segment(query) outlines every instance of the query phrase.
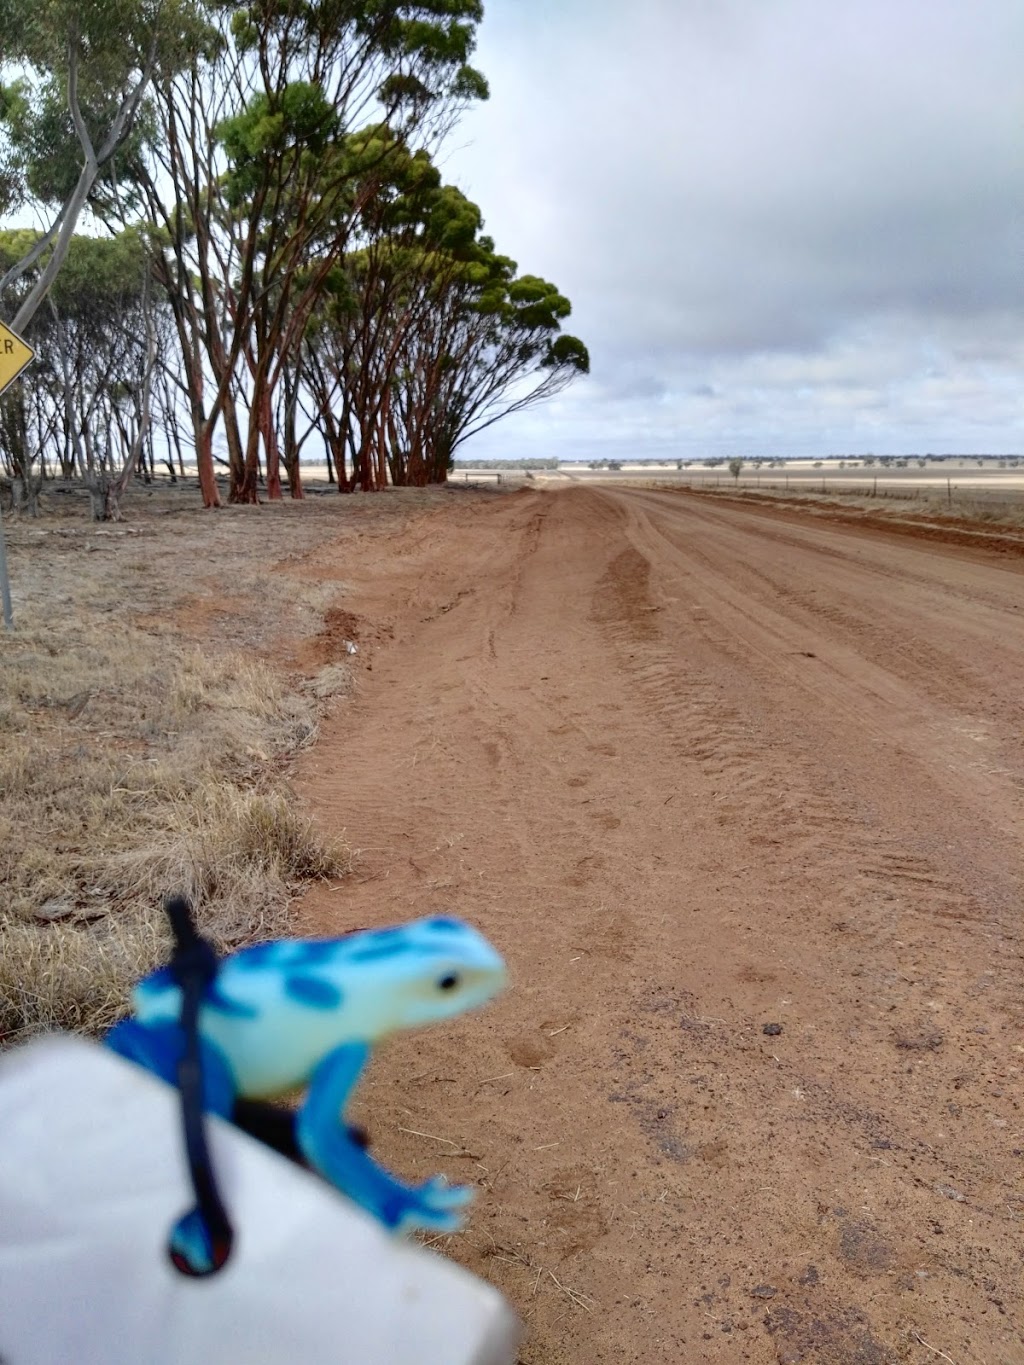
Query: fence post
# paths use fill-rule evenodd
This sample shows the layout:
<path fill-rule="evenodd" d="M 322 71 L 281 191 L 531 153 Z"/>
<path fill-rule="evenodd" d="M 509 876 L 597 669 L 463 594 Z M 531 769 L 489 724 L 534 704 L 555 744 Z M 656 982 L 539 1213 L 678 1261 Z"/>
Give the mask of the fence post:
<path fill-rule="evenodd" d="M 948 503 L 951 507 L 952 500 L 951 491 L 951 479 L 947 477 L 947 497 Z"/>

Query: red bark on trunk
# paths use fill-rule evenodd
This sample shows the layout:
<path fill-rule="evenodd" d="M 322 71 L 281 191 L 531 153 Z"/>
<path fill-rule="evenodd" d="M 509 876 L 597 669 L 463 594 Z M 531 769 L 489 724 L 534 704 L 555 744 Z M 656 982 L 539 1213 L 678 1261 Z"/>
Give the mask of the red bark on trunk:
<path fill-rule="evenodd" d="M 268 499 L 273 500 L 281 500 L 283 496 L 280 474 L 280 453 L 274 424 L 270 393 L 265 383 L 259 404 L 258 423 L 266 454 L 266 484 Z"/>
<path fill-rule="evenodd" d="M 297 457 L 294 461 L 287 463 L 286 468 L 290 498 L 295 499 L 303 499 L 305 495 L 302 485 L 300 463 Z"/>
<path fill-rule="evenodd" d="M 229 503 L 258 501 L 255 495 L 255 458 L 253 462 L 253 497 L 241 494 L 247 479 L 247 465 L 246 456 L 242 449 L 240 434 L 237 421 L 237 412 L 233 397 L 229 395 L 225 398 L 222 411 L 228 448 L 230 478 Z"/>
<path fill-rule="evenodd" d="M 198 427 L 199 437 L 196 450 L 198 475 L 204 508 L 218 508 L 222 506 L 215 476 L 212 449 L 212 428 L 208 422 L 199 422 Z"/>
<path fill-rule="evenodd" d="M 258 492 L 258 457 L 260 436 L 258 423 L 250 421 L 241 480 L 233 481 L 230 501 L 234 503 L 249 504 L 258 504 L 260 500 Z"/>

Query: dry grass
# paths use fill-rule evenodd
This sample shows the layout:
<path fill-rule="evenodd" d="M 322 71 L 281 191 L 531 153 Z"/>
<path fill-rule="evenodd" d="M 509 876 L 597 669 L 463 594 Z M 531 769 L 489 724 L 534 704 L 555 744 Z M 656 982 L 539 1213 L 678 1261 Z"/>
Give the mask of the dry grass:
<path fill-rule="evenodd" d="M 103 1028 L 122 1008 L 128 984 L 155 963 L 166 948 L 158 905 L 168 890 L 183 890 L 195 900 L 205 927 L 223 948 L 282 930 L 289 891 L 307 878 L 338 875 L 345 861 L 294 809 L 273 762 L 309 741 L 317 729 L 314 704 L 293 693 L 265 665 L 228 654 L 211 657 L 168 636 L 149 635 L 125 623 L 86 619 L 25 623 L 3 641 L 0 663 L 4 704 L 0 717 L 0 877 L 5 891 L 0 917 L 0 1027 L 6 1034 L 49 1026 Z"/>
<path fill-rule="evenodd" d="M 344 664 L 335 663 L 324 666 L 312 677 L 304 682 L 302 686 L 304 691 L 320 700 L 325 700 L 338 696 L 350 694 L 354 685 L 351 669 Z"/>
<path fill-rule="evenodd" d="M 949 520 L 972 522 L 984 528 L 1018 531 L 1024 526 L 1024 492 L 1014 489 L 958 490 L 954 484 L 952 491 L 932 486 L 879 488 L 877 497 L 842 489 L 828 489 L 828 496 L 835 496 L 873 513 L 906 518 L 926 517 L 939 523 Z"/>
<path fill-rule="evenodd" d="M 169 891 L 184 891 L 194 899 L 203 927 L 223 949 L 286 930 L 288 895 L 305 880 L 344 873 L 347 851 L 332 845 L 296 809 L 283 771 L 288 757 L 314 738 L 322 699 L 348 691 L 352 680 L 344 664 L 332 665 L 305 686 L 239 648 L 260 644 L 287 619 L 290 633 L 315 633 L 330 595 L 271 574 L 268 553 L 296 545 L 295 516 L 269 518 L 252 514 L 190 520 L 190 566 L 215 571 L 225 538 L 233 551 L 232 593 L 243 588 L 254 626 L 238 624 L 245 612 L 221 613 L 219 588 L 209 587 L 211 640 L 201 646 L 185 638 L 167 611 L 196 600 L 197 577 L 182 576 L 181 527 L 139 516 L 137 534 L 104 537 L 73 522 L 8 523 L 17 629 L 0 637 L 0 1036 L 7 1040 L 50 1027 L 100 1031 L 123 1012 L 131 983 L 160 960 L 168 945 L 159 903 Z M 336 518 L 309 519 L 301 549 L 338 531 Z"/>
<path fill-rule="evenodd" d="M 931 491 L 923 501 L 925 510 L 939 518 L 954 517 L 976 522 L 986 526 L 1016 530 L 1024 529 L 1024 494 L 958 494 L 954 492 L 951 500 L 937 491 Z"/>

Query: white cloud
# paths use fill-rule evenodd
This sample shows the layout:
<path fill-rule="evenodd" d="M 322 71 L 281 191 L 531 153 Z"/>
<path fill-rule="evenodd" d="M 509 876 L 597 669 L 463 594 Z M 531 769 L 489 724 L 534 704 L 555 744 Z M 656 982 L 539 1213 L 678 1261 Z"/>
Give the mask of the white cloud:
<path fill-rule="evenodd" d="M 476 454 L 538 440 L 583 456 L 637 443 L 653 456 L 676 444 L 733 443 L 746 452 L 791 441 L 806 451 L 871 447 L 1024 449 L 1024 411 L 1018 398 L 1024 269 L 1024 93 L 1017 70 L 1024 41 L 1024 13 L 1014 0 L 859 0 L 637 0 L 629 6 L 586 0 L 489 0 L 478 56 L 494 94 L 457 132 L 446 172 L 483 205 L 488 229 L 523 268 L 552 277 L 575 304 L 571 326 L 591 347 L 594 376 L 551 405 L 479 439 Z"/>

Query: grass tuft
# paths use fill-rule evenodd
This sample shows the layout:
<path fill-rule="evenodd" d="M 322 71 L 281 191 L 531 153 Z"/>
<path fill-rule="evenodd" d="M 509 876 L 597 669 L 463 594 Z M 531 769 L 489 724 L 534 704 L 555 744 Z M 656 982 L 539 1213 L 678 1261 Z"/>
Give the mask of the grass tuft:
<path fill-rule="evenodd" d="M 351 670 L 346 664 L 334 663 L 325 666 L 303 684 L 303 690 L 320 700 L 325 700 L 338 696 L 349 695 L 353 689 L 353 679 Z"/>

